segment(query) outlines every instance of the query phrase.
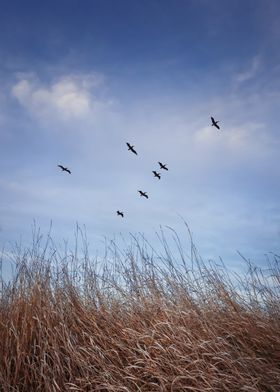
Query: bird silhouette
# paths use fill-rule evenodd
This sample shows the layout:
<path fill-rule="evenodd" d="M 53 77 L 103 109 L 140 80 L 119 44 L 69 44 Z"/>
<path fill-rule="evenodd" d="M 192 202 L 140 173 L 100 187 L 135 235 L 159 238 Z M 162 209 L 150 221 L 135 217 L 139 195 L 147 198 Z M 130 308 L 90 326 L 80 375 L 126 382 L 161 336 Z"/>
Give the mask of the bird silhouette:
<path fill-rule="evenodd" d="M 160 169 L 168 170 L 168 167 L 167 169 L 166 164 L 162 164 L 161 162 L 158 162 L 160 166 Z"/>
<path fill-rule="evenodd" d="M 135 149 L 134 150 L 134 146 L 130 145 L 131 144 L 127 142 L 126 144 L 127 144 L 129 152 L 130 151 L 132 151 L 136 156 L 137 154 L 137 153 Z"/>
<path fill-rule="evenodd" d="M 123 219 L 124 217 L 124 213 L 119 211 L 118 209 L 117 211 L 117 215 L 122 217 Z"/>
<path fill-rule="evenodd" d="M 212 122 L 212 126 L 214 126 L 218 129 L 220 130 L 220 126 L 219 128 L 218 123 L 220 121 L 215 121 L 215 120 L 212 116 L 211 118 Z"/>
<path fill-rule="evenodd" d="M 160 173 L 156 172 L 157 171 L 152 171 L 154 175 L 155 178 L 156 176 L 159 180 L 161 177 Z"/>
<path fill-rule="evenodd" d="M 137 191 L 141 194 L 139 195 L 142 196 L 148 199 L 148 197 L 147 193 L 140 190 Z"/>
<path fill-rule="evenodd" d="M 61 168 L 62 171 L 65 171 L 69 173 L 70 175 L 71 173 L 71 171 L 67 168 L 61 165 L 56 165 L 60 168 Z"/>

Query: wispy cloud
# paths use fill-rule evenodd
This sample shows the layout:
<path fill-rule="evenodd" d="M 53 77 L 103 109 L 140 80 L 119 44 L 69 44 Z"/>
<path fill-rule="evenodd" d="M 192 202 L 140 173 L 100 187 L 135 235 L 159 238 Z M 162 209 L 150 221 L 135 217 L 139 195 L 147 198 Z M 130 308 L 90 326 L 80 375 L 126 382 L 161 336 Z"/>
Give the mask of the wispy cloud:
<path fill-rule="evenodd" d="M 261 68 L 262 64 L 262 57 L 259 55 L 255 55 L 252 59 L 249 65 L 250 66 L 245 67 L 239 72 L 237 72 L 234 76 L 234 81 L 238 84 L 240 84 L 256 77 Z"/>
<path fill-rule="evenodd" d="M 207 150 L 207 156 L 212 155 L 212 160 L 215 154 L 219 151 L 219 157 L 235 158 L 235 162 L 240 162 L 240 159 L 252 159 L 256 162 L 262 157 L 266 156 L 267 157 L 274 148 L 277 141 L 274 135 L 267 132 L 266 124 L 262 123 L 247 122 L 243 124 L 229 125 L 225 124 L 221 125 L 221 129 L 220 134 L 215 135 L 209 126 L 198 129 L 194 136 L 196 148 L 203 150 Z"/>

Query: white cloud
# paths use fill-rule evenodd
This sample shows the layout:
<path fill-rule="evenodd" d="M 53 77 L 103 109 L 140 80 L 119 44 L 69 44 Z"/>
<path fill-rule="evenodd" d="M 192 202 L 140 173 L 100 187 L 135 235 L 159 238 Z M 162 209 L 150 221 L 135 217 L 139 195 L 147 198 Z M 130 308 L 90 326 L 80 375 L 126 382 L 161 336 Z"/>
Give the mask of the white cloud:
<path fill-rule="evenodd" d="M 103 76 L 95 74 L 66 75 L 48 84 L 44 84 L 33 75 L 20 75 L 20 79 L 12 88 L 11 93 L 26 110 L 33 116 L 44 121 L 53 119 L 63 121 L 86 119 L 89 115 L 93 116 L 97 115 L 104 110 L 111 104 L 110 100 L 97 98 L 97 93 L 103 82 Z"/>
<path fill-rule="evenodd" d="M 262 63 L 261 58 L 259 55 L 256 55 L 251 61 L 251 63 L 249 67 L 238 73 L 234 75 L 234 81 L 238 84 L 242 83 L 255 77 L 259 71 Z"/>

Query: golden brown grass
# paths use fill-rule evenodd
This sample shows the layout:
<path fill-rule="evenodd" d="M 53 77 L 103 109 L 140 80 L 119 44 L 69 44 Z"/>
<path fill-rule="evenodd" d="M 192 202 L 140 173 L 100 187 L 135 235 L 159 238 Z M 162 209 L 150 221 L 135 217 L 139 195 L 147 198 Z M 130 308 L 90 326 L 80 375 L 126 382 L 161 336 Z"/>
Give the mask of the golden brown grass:
<path fill-rule="evenodd" d="M 165 255 L 157 255 L 143 239 L 134 239 L 134 245 L 122 252 L 115 244 L 109 243 L 105 259 L 91 261 L 85 247 L 83 256 L 78 257 L 77 249 L 73 254 L 66 251 L 61 255 L 52 245 L 50 241 L 42 248 L 41 238 L 34 242 L 31 251 L 19 251 L 16 257 L 17 273 L 13 281 L 8 284 L 2 283 L 0 313 L 0 391 L 148 391 L 249 391 L 280 391 L 280 347 L 279 256 L 274 256 L 267 274 L 250 266 L 247 277 L 230 280 L 225 270 L 201 261 L 192 243 L 191 256 L 188 261 L 176 236 L 177 252 L 174 256 L 162 236 Z"/>

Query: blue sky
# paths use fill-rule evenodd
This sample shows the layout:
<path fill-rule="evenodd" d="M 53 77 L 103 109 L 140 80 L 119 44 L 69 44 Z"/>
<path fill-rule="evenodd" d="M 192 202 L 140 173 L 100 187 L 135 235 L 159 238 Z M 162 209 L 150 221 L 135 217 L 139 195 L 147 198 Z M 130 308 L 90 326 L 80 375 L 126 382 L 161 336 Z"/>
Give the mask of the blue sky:
<path fill-rule="evenodd" d="M 152 241 L 160 225 L 173 227 L 185 241 L 185 231 L 179 215 L 190 225 L 196 243 L 203 257 L 216 259 L 220 256 L 234 267 L 240 262 L 236 249 L 260 264 L 268 252 L 279 252 L 280 227 L 279 112 L 280 57 L 279 48 L 280 29 L 278 25 L 280 6 L 278 0 L 211 0 L 132 0 L 126 1 L 92 0 L 42 1 L 1 1 L 0 31 L 0 243 L 4 245 L 20 238 L 28 242 L 33 219 L 45 231 L 53 220 L 53 236 L 58 239 L 72 237 L 76 222 L 86 226 L 92 249 L 98 248 L 106 236 L 111 238 L 118 234 L 143 233 Z M 153 178 L 152 171 L 157 169 L 157 160 L 167 163 L 170 170 L 163 174 L 160 181 Z M 211 115 L 221 121 L 221 133 L 210 126 Z M 68 166 L 72 171 L 72 176 L 58 171 L 57 164 Z M 138 153 L 137 157 L 127 151 L 126 141 L 133 143 Z M 139 197 L 137 189 L 146 190 L 150 197 L 148 201 Z M 125 220 L 115 216 L 116 209 L 124 210 Z"/>

